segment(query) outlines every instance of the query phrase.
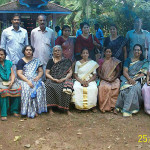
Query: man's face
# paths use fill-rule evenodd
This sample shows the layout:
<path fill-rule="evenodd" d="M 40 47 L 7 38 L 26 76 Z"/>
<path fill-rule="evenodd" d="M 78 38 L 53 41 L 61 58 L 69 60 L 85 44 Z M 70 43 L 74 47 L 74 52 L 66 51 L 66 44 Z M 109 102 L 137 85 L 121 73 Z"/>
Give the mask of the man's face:
<path fill-rule="evenodd" d="M 136 19 L 134 23 L 134 29 L 136 30 L 140 30 L 142 27 L 142 23 L 141 19 Z"/>
<path fill-rule="evenodd" d="M 38 23 L 40 27 L 41 28 L 45 28 L 46 26 L 46 17 L 42 16 L 39 16 L 38 19 Z"/>
<path fill-rule="evenodd" d="M 18 28 L 20 25 L 20 17 L 19 16 L 15 16 L 12 20 L 13 21 L 11 21 L 14 28 Z"/>

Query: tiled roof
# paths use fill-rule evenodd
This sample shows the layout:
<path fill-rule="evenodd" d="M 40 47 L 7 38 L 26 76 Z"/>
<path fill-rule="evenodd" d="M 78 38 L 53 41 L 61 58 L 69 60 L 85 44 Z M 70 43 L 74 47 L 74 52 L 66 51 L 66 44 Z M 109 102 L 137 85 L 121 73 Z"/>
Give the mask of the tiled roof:
<path fill-rule="evenodd" d="M 31 12 L 34 13 L 44 13 L 42 12 L 49 13 L 67 13 L 65 14 L 71 13 L 71 10 L 68 9 L 54 3 L 50 2 L 45 6 L 41 6 L 40 8 L 34 7 L 29 7 L 29 8 L 23 5 L 20 5 L 20 3 L 16 1 L 14 2 L 10 2 L 3 5 L 0 5 L 0 13 L 11 13 L 15 12 L 19 13 L 18 11 L 20 11 L 20 13 L 28 13 L 28 12 L 31 13 Z"/>

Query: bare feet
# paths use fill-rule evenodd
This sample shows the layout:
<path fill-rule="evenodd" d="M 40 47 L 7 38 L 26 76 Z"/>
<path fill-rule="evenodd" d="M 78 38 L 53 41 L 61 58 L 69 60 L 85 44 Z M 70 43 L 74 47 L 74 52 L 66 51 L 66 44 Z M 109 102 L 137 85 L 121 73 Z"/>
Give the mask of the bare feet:
<path fill-rule="evenodd" d="M 51 115 L 55 114 L 54 113 L 51 108 L 49 111 L 50 116 Z"/>
<path fill-rule="evenodd" d="M 38 117 L 38 114 L 36 112 L 35 116 Z"/>
<path fill-rule="evenodd" d="M 97 109 L 96 108 L 92 108 L 92 112 L 95 113 L 97 112 Z"/>
<path fill-rule="evenodd" d="M 14 113 L 13 116 L 16 117 L 20 117 L 20 114 Z"/>
<path fill-rule="evenodd" d="M 116 116 L 118 113 L 119 112 L 115 109 L 114 108 L 113 112 Z"/>
<path fill-rule="evenodd" d="M 67 111 L 67 115 L 71 115 L 73 114 L 69 111 Z"/>
<path fill-rule="evenodd" d="M 3 121 L 7 121 L 7 117 L 1 117 L 2 122 Z"/>

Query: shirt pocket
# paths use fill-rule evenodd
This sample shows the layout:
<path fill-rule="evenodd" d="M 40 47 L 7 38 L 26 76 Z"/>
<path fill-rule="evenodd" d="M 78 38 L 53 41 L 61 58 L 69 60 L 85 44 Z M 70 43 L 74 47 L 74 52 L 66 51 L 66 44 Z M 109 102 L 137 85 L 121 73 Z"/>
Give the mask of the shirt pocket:
<path fill-rule="evenodd" d="M 8 42 L 13 41 L 13 36 L 12 35 L 8 35 L 7 38 L 7 40 Z"/>
<path fill-rule="evenodd" d="M 50 46 L 50 39 L 46 38 L 44 39 L 44 43 L 48 46 Z"/>
<path fill-rule="evenodd" d="M 25 37 L 20 37 L 18 43 L 19 41 L 19 43 L 24 45 Z"/>

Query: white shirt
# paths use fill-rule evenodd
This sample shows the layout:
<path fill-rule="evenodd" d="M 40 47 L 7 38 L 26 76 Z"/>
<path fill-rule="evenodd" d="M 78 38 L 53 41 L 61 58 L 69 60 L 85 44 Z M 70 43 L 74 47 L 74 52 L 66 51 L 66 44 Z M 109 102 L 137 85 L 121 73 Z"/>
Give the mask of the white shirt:
<path fill-rule="evenodd" d="M 17 64 L 18 62 L 24 55 L 22 52 L 23 47 L 26 45 L 28 45 L 28 37 L 27 30 L 26 30 L 21 27 L 20 26 L 18 31 L 16 31 L 13 27 L 12 25 L 11 27 L 9 27 L 3 30 L 1 37 L 1 45 L 0 47 L 6 50 L 7 55 L 6 58 L 7 59 L 13 62 L 13 64 Z"/>
<path fill-rule="evenodd" d="M 44 32 L 43 33 L 39 26 L 31 31 L 31 45 L 35 48 L 34 57 L 39 58 L 43 65 L 46 65 L 49 59 L 52 58 L 52 48 L 54 45 L 55 38 L 55 34 L 53 30 L 47 27 L 46 27 Z"/>

